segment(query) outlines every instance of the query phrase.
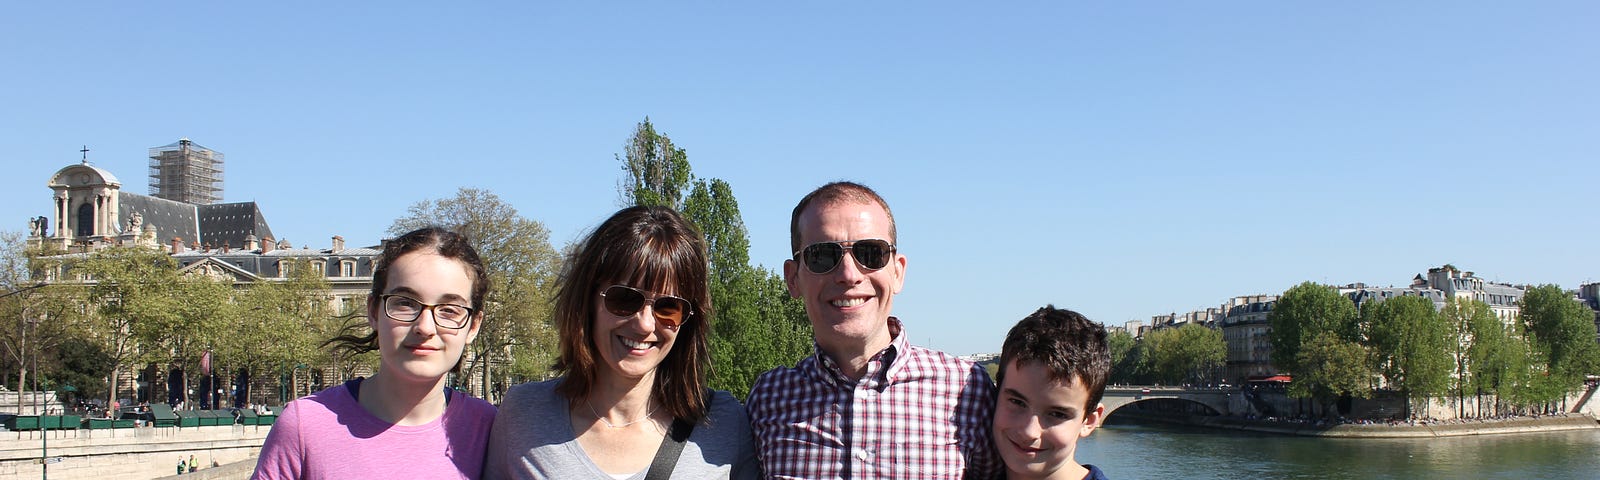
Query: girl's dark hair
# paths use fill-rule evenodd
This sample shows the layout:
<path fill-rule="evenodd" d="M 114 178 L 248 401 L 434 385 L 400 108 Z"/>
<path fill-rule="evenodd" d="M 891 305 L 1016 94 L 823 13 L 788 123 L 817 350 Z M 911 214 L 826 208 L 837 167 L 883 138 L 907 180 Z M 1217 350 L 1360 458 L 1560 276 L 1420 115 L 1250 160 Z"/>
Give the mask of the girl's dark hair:
<path fill-rule="evenodd" d="M 709 364 L 708 333 L 712 317 L 708 280 L 706 249 L 703 235 L 674 209 L 637 206 L 619 210 L 590 233 L 569 256 L 562 273 L 553 311 L 560 337 L 560 355 L 553 368 L 566 377 L 556 389 L 570 401 L 580 401 L 589 393 L 602 367 L 591 333 L 601 289 L 616 283 L 659 292 L 668 292 L 693 302 L 693 315 L 680 325 L 673 346 L 656 371 L 652 395 L 674 418 L 699 423 L 706 417 L 707 403 L 706 387 Z"/>
<path fill-rule="evenodd" d="M 479 321 L 490 285 L 483 262 L 465 236 L 441 227 L 424 227 L 404 234 L 399 237 L 385 242 L 381 256 L 377 259 L 365 312 L 375 309 L 387 287 L 389 268 L 394 262 L 406 254 L 421 251 L 460 261 L 469 267 L 473 285 L 470 299 L 476 318 L 472 321 Z M 340 335 L 323 343 L 324 347 L 331 346 L 337 355 L 355 355 L 378 349 L 377 332 L 369 330 L 365 322 L 347 322 Z M 352 312 L 352 318 L 364 314 Z M 459 369 L 459 360 L 454 370 Z M 363 336 L 361 330 L 367 330 Z"/>

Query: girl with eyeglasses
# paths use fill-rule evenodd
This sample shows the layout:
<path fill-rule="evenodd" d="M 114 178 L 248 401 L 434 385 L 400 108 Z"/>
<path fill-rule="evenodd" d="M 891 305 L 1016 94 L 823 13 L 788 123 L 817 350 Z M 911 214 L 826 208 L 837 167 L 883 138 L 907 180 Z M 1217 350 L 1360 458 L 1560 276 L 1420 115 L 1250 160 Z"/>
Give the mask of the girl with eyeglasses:
<path fill-rule="evenodd" d="M 362 336 L 347 333 L 324 344 L 353 353 L 378 350 L 381 365 L 371 378 L 358 378 L 289 403 L 266 438 L 252 479 L 321 479 L 384 478 L 477 479 L 481 476 L 489 428 L 496 414 L 493 405 L 445 386 L 446 375 L 456 370 L 463 352 L 476 336 L 483 320 L 483 306 L 489 287 L 482 260 L 462 235 L 439 228 L 422 228 L 387 242 L 377 264 L 365 315 L 372 332 Z"/>
<path fill-rule="evenodd" d="M 674 210 L 662 207 L 632 207 L 616 212 L 585 238 L 566 261 L 553 311 L 560 338 L 557 379 L 518 385 L 508 391 L 491 433 L 484 478 L 546 479 L 559 478 L 653 480 L 671 478 L 760 478 L 745 410 L 730 393 L 706 389 L 711 318 L 705 242 L 700 232 Z"/>

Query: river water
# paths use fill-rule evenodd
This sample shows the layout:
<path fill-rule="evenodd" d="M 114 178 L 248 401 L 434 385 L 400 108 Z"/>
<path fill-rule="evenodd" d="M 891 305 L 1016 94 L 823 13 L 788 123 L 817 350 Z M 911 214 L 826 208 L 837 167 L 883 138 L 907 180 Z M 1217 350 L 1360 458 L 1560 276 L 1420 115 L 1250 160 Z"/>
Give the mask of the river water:
<path fill-rule="evenodd" d="M 1114 419 L 1078 444 L 1077 461 L 1095 464 L 1115 480 L 1163 479 L 1600 479 L 1600 430 L 1417 439 L 1355 439 L 1299 437 L 1144 423 L 1122 423 Z"/>

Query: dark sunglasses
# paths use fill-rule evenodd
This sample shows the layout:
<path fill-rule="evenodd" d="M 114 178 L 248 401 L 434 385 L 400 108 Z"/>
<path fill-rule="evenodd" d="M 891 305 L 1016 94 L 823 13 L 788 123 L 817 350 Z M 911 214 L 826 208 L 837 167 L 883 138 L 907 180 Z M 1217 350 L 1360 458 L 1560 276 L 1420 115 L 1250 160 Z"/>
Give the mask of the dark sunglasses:
<path fill-rule="evenodd" d="M 613 285 L 602 291 L 601 295 L 604 299 L 604 307 L 610 313 L 619 317 L 633 316 L 649 302 L 653 315 L 659 323 L 668 327 L 677 327 L 693 316 L 694 308 L 692 302 L 684 298 L 668 295 L 649 296 L 646 291 L 622 285 Z"/>
<path fill-rule="evenodd" d="M 888 265 L 896 249 L 895 245 L 881 239 L 863 239 L 852 241 L 828 242 L 814 243 L 794 253 L 796 260 L 805 265 L 808 271 L 817 274 L 823 274 L 833 271 L 842 261 L 846 248 L 861 268 L 865 270 L 878 270 Z"/>

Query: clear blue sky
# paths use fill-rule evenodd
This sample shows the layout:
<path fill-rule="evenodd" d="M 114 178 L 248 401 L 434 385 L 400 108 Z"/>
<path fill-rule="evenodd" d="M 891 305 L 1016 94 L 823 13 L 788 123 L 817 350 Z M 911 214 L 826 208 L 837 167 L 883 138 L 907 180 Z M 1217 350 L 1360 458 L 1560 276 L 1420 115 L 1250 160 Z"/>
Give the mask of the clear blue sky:
<path fill-rule="evenodd" d="M 909 263 L 906 290 L 895 302 L 913 340 L 955 353 L 994 352 L 1013 321 L 1049 302 L 1110 324 L 1217 305 L 1228 296 L 1280 292 L 1298 282 L 1405 284 L 1415 274 L 1447 262 L 1504 282 L 1577 284 L 1600 279 L 1600 201 L 1600 2 L 1255 2 L 647 2 L 511 2 L 454 4 L 381 2 L 22 2 L 0 7 L 0 160 L 0 230 L 23 231 L 27 217 L 49 214 L 48 177 L 90 147 L 90 161 L 122 178 L 126 190 L 146 194 L 147 149 L 185 137 L 227 154 L 225 201 L 259 201 L 276 234 L 298 245 L 326 248 L 332 235 L 369 245 L 414 201 L 450 196 L 461 186 L 489 189 L 549 229 L 558 248 L 617 209 L 622 143 L 645 115 L 687 151 L 697 175 L 731 182 L 750 231 L 753 261 L 776 269 L 786 256 L 788 211 L 805 192 L 827 181 L 853 178 L 877 189 L 892 203 Z"/>

